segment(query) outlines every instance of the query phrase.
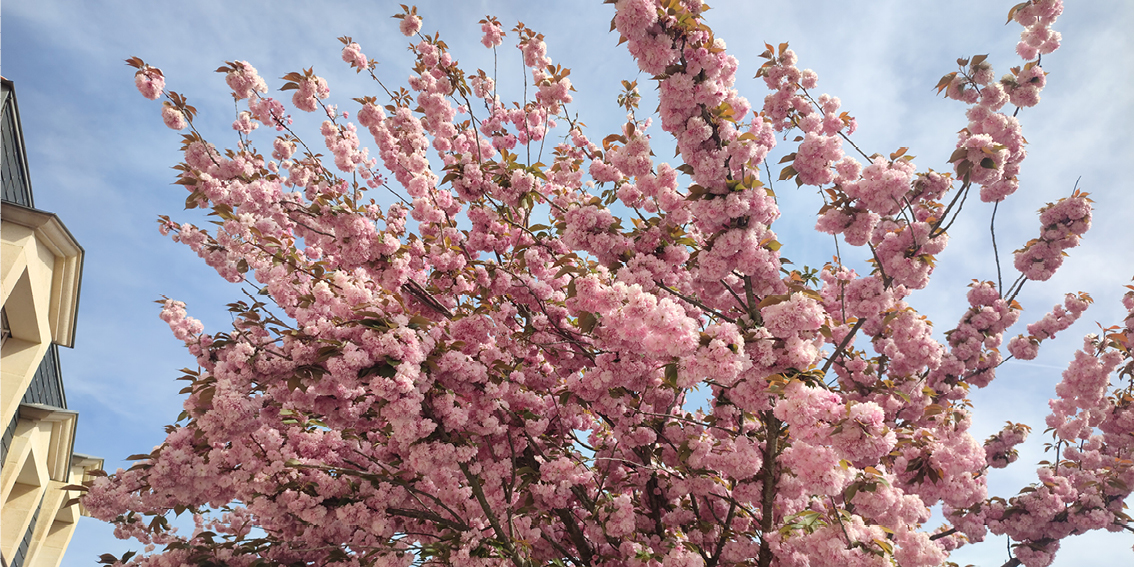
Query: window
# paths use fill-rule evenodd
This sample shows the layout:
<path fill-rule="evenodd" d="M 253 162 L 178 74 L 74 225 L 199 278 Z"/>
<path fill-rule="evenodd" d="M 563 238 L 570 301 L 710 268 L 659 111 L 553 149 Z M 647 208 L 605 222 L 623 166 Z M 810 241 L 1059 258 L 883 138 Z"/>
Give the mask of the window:
<path fill-rule="evenodd" d="M 0 347 L 11 336 L 11 332 L 7 315 L 6 308 L 0 308 Z"/>

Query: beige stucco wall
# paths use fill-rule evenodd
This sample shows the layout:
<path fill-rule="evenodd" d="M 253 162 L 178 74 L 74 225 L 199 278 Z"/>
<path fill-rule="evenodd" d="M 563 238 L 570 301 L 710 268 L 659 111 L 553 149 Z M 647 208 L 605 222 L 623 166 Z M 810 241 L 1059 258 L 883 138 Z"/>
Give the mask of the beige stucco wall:
<path fill-rule="evenodd" d="M 76 490 L 64 490 L 67 486 L 81 484 L 89 470 L 101 468 L 102 460 L 72 455 L 77 414 L 66 409 L 20 403 L 51 343 L 72 346 L 83 252 L 55 215 L 4 202 L 0 222 L 0 280 L 3 304 L 11 333 L 0 348 L 0 424 L 7 426 L 18 413 L 20 417 L 0 471 L 0 552 L 8 564 L 14 557 L 38 509 L 35 526 L 24 560 L 24 566 L 58 567 L 81 511 Z"/>
<path fill-rule="evenodd" d="M 12 335 L 3 345 L 0 355 L 0 423 L 8 424 L 15 414 L 21 398 L 50 344 L 72 345 L 79 289 L 83 251 L 55 215 L 4 202 L 0 219 L 0 288 Z"/>

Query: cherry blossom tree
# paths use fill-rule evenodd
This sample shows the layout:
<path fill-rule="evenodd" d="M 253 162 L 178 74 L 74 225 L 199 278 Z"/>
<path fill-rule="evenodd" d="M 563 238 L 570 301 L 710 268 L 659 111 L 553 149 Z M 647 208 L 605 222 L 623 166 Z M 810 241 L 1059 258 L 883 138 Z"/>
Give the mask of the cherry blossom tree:
<path fill-rule="evenodd" d="M 233 148 L 220 150 L 196 130 L 197 112 L 156 67 L 132 57 L 138 89 L 148 99 L 164 98 L 161 119 L 184 136 L 176 182 L 187 190 L 186 208 L 207 211 L 212 228 L 160 218 L 160 231 L 192 249 L 225 280 L 244 283 L 247 297 L 231 304 L 233 329 L 208 334 L 179 301 L 163 299 L 161 316 L 198 362 L 184 371 L 185 408 L 163 443 L 129 469 L 91 481 L 82 501 L 92 513 L 146 546 L 144 554 L 102 558 L 112 565 L 347 565 L 888 566 L 942 566 L 952 550 L 995 534 L 1011 538 L 1011 565 L 1048 566 L 1064 537 L 1092 530 L 1134 530 L 1123 504 L 1134 486 L 1133 288 L 1124 297 L 1125 321 L 1087 338 L 1063 374 L 1047 420 L 1051 459 L 1040 464 L 1037 481 L 1007 500 L 987 493 L 988 471 L 1011 464 L 1030 427 L 1011 423 L 984 443 L 972 436 L 969 392 L 994 381 L 1007 329 L 1021 317 L 1021 286 L 1050 278 L 1091 224 L 1091 199 L 1078 189 L 1040 211 L 1038 235 L 1017 250 L 996 281 L 974 281 L 966 293 L 968 309 L 939 343 L 928 320 L 907 301 L 927 284 L 968 196 L 996 207 L 1015 193 L 1026 150 L 1018 112 L 1038 103 L 1047 78 L 1040 61 L 1058 48 L 1061 0 L 1032 0 L 1013 7 L 1007 16 L 1024 28 L 1016 51 L 1023 62 L 998 79 L 986 56 L 963 58 L 936 88 L 966 107 L 966 124 L 943 171 L 918 168 L 905 148 L 869 155 L 854 142 L 856 122 L 785 44 L 767 46 L 759 72 L 769 91 L 757 108 L 733 88 L 737 62 L 704 21 L 701 0 L 618 0 L 612 26 L 658 90 L 658 110 L 643 119 L 637 83 L 624 82 L 625 125 L 603 138 L 590 137 L 572 106 L 571 71 L 552 61 L 541 34 L 520 24 L 508 29 L 492 16 L 479 21 L 486 49 L 515 43 L 534 89 L 513 104 L 497 93 L 495 72 L 463 70 L 439 36 L 426 35 L 415 7 L 396 16 L 416 59 L 407 88 L 384 85 L 359 42 L 343 37 L 342 61 L 373 81 L 377 96 L 356 99 L 356 111 L 339 110 L 326 80 L 308 68 L 282 77 L 291 101 L 270 97 L 268 84 L 247 61 L 232 61 L 219 68 L 238 103 Z M 780 216 L 773 182 L 811 187 L 825 198 L 814 228 L 833 237 L 839 253 L 820 269 L 801 268 L 782 256 L 774 227 Z M 1034 359 L 1042 342 L 1078 319 L 1092 299 L 1079 292 L 1007 341 L 1007 357 Z M 654 119 L 677 143 L 674 165 L 655 158 L 648 132 Z M 325 117 L 317 137 L 300 137 L 287 104 Z M 792 145 L 777 175 L 765 158 L 777 143 Z M 197 521 L 192 534 L 177 533 L 169 519 L 188 511 Z M 945 525 L 929 523 L 934 505 L 943 510 Z"/>

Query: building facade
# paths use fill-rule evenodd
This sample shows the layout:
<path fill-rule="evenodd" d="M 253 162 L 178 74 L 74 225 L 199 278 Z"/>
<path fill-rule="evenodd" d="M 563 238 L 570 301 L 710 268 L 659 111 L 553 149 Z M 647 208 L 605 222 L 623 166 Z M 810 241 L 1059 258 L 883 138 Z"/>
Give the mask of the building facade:
<path fill-rule="evenodd" d="M 0 147 L 2 186 L 2 210 L 0 214 L 0 278 L 2 282 L 0 357 L 0 424 L 4 424 L 0 474 L 0 554 L 4 567 L 58 567 L 83 509 L 77 501 L 78 492 L 65 487 L 87 481 L 89 471 L 103 467 L 101 459 L 73 453 L 78 413 L 67 408 L 57 348 L 73 346 L 84 251 L 55 214 L 35 209 L 16 98 L 12 83 L 2 78 L 2 117 Z"/>

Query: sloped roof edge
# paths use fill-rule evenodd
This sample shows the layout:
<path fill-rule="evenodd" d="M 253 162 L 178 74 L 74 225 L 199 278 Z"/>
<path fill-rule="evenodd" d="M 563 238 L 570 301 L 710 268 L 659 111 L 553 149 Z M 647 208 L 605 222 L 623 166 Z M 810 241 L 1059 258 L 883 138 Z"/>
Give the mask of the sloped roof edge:
<path fill-rule="evenodd" d="M 30 207 L 34 208 L 34 193 L 31 186 L 30 169 L 27 158 L 18 103 L 13 82 L 5 77 L 0 76 L 0 84 L 2 84 L 3 95 L 2 104 L 6 105 L 11 97 L 12 111 L 12 117 L 15 130 L 14 134 L 18 147 L 14 154 L 18 159 L 20 171 L 26 186 L 26 196 Z"/>

